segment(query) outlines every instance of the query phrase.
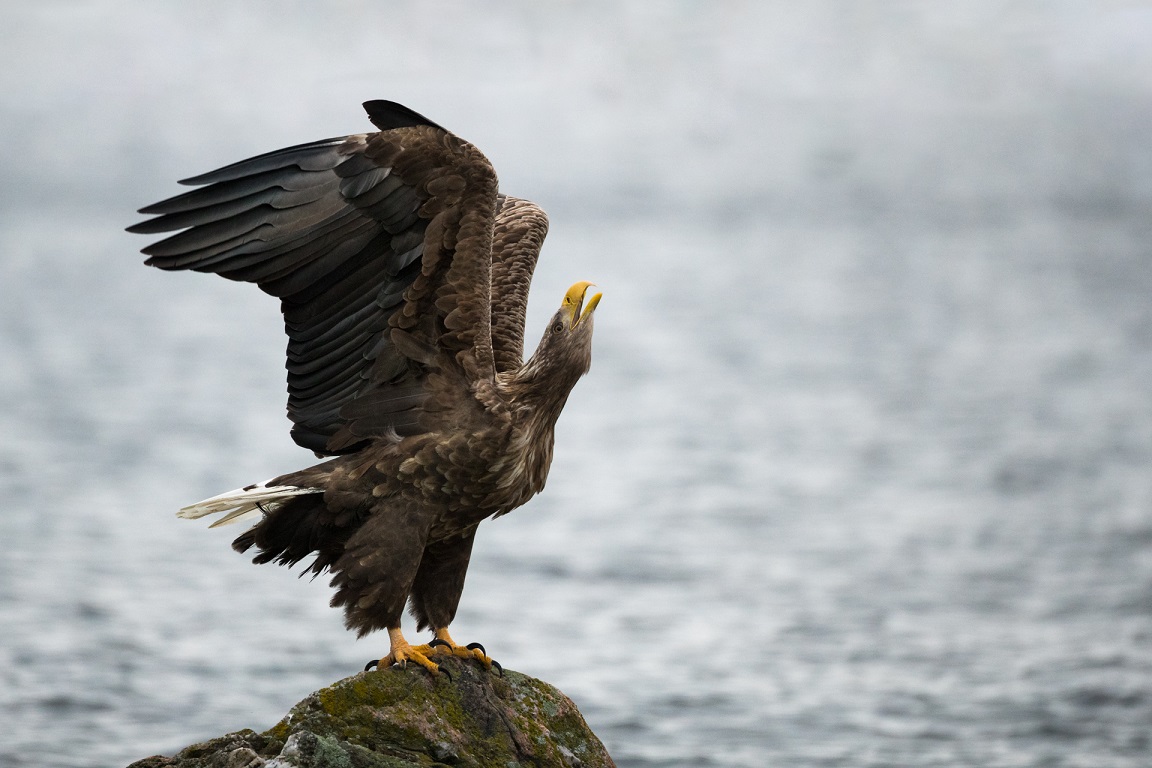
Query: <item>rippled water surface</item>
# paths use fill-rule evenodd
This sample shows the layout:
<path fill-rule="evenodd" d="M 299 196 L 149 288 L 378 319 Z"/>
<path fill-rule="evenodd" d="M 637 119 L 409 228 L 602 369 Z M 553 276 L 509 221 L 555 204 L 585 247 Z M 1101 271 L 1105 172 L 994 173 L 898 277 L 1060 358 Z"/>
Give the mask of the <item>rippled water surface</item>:
<path fill-rule="evenodd" d="M 291 445 L 283 412 L 282 338 L 275 302 L 251 287 L 197 274 L 164 274 L 141 267 L 132 210 L 176 191 L 172 181 L 266 149 L 367 128 L 356 103 L 370 97 L 399 99 L 475 141 L 493 158 L 507 191 L 541 201 L 553 218 L 530 309 L 533 338 L 570 282 L 592 278 L 606 293 L 597 316 L 594 366 L 565 409 L 549 489 L 525 508 L 482 527 L 454 635 L 482 642 L 504 665 L 550 681 L 572 696 L 621 766 L 1145 766 L 1152 760 L 1152 218 L 1152 153 L 1146 140 L 1152 92 L 1152 17 L 1137 3 L 1088 12 L 1055 4 L 1044 13 L 975 2 L 960 10 L 894 0 L 862 6 L 837 3 L 585 4 L 558 7 L 339 3 L 261 11 L 218 2 L 181 10 L 116 2 L 51 2 L 0 11 L 0 123 L 8 148 L 0 162 L 0 543 L 0 766 L 115 766 L 235 729 L 271 727 L 295 701 L 382 655 L 386 638 L 353 639 L 327 604 L 328 586 L 234 555 L 231 536 L 172 516 L 182 504 L 308 464 L 311 455 Z"/>

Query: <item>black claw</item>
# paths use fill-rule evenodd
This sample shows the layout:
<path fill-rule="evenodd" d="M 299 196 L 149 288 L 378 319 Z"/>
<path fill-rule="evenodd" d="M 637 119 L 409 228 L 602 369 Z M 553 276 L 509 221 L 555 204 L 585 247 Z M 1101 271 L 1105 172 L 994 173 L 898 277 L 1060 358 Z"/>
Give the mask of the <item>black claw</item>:
<path fill-rule="evenodd" d="M 439 665 L 439 672 L 443 674 L 448 678 L 450 682 L 454 682 L 451 674 L 443 665 Z"/>
<path fill-rule="evenodd" d="M 504 671 L 501 665 L 496 661 L 490 659 L 491 665 L 498 670 L 500 677 L 504 678 Z"/>
<path fill-rule="evenodd" d="M 373 659 L 368 662 L 364 668 L 364 671 L 368 671 L 379 665 L 379 659 Z"/>
<path fill-rule="evenodd" d="M 468 650 L 472 650 L 479 649 L 486 657 L 487 655 L 486 651 L 482 643 L 474 642 L 467 645 L 466 647 Z"/>
<path fill-rule="evenodd" d="M 436 638 L 428 643 L 429 647 L 437 647 L 442 646 L 450 648 L 452 647 L 451 644 L 446 641 L 439 638 Z"/>

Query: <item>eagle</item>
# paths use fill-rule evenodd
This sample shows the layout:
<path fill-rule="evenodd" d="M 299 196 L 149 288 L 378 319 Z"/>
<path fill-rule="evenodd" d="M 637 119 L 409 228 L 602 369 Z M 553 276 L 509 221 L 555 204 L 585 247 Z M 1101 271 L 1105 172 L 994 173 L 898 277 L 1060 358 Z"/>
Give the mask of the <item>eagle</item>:
<path fill-rule="evenodd" d="M 148 265 L 164 270 L 193 270 L 251 283 L 280 300 L 287 343 L 287 411 L 293 440 L 324 462 L 185 507 L 177 514 L 188 519 L 221 514 L 213 525 L 256 520 L 232 545 L 240 553 L 255 549 L 253 562 L 292 565 L 312 556 L 303 573 L 331 574 L 332 607 L 343 607 L 346 626 L 359 635 L 387 629 L 390 651 L 366 667 L 417 664 L 436 675 L 443 654 L 493 663 L 481 644 L 460 645 L 448 634 L 462 593 L 477 526 L 521 506 L 544 488 L 553 454 L 555 424 L 575 383 L 590 369 L 594 311 L 601 297 L 586 280 L 569 287 L 534 352 L 524 360 L 525 312 L 530 283 L 549 222 L 537 204 L 500 193 L 493 166 L 480 150 L 422 115 L 393 101 L 373 100 L 363 105 L 377 131 L 311 142 L 256 156 L 180 182 L 198 188 L 139 210 L 149 218 L 127 229 L 142 234 L 177 232 L 142 249 Z M 400 630 L 406 604 L 421 631 L 432 629 L 430 643 L 411 646 Z"/>

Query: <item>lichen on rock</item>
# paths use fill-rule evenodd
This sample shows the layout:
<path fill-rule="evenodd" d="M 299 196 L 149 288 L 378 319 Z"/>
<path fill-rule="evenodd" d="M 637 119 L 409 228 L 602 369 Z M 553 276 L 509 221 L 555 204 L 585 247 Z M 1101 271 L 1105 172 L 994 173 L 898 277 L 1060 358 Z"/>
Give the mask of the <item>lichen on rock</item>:
<path fill-rule="evenodd" d="M 296 705 L 278 724 L 261 734 L 247 729 L 188 747 L 172 757 L 154 756 L 133 763 L 129 768 L 409 768 L 413 766 L 485 766 L 551 768 L 604 768 L 615 766 L 599 739 L 590 730 L 573 702 L 551 685 L 510 670 L 500 675 L 473 662 L 450 658 L 440 663 L 447 673 L 433 677 L 416 666 L 359 673 L 312 694 Z"/>

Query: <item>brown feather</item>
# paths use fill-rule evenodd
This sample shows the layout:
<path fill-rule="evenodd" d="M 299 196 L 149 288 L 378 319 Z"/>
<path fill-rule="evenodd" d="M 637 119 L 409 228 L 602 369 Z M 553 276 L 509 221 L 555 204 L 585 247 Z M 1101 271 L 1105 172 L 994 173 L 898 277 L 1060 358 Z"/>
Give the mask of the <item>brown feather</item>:
<path fill-rule="evenodd" d="M 539 253 L 548 230 L 548 219 L 543 210 L 529 201 L 501 195 L 494 225 L 492 256 L 492 288 L 491 309 L 492 339 L 497 372 L 513 371 L 523 364 L 524 330 L 529 289 Z"/>

